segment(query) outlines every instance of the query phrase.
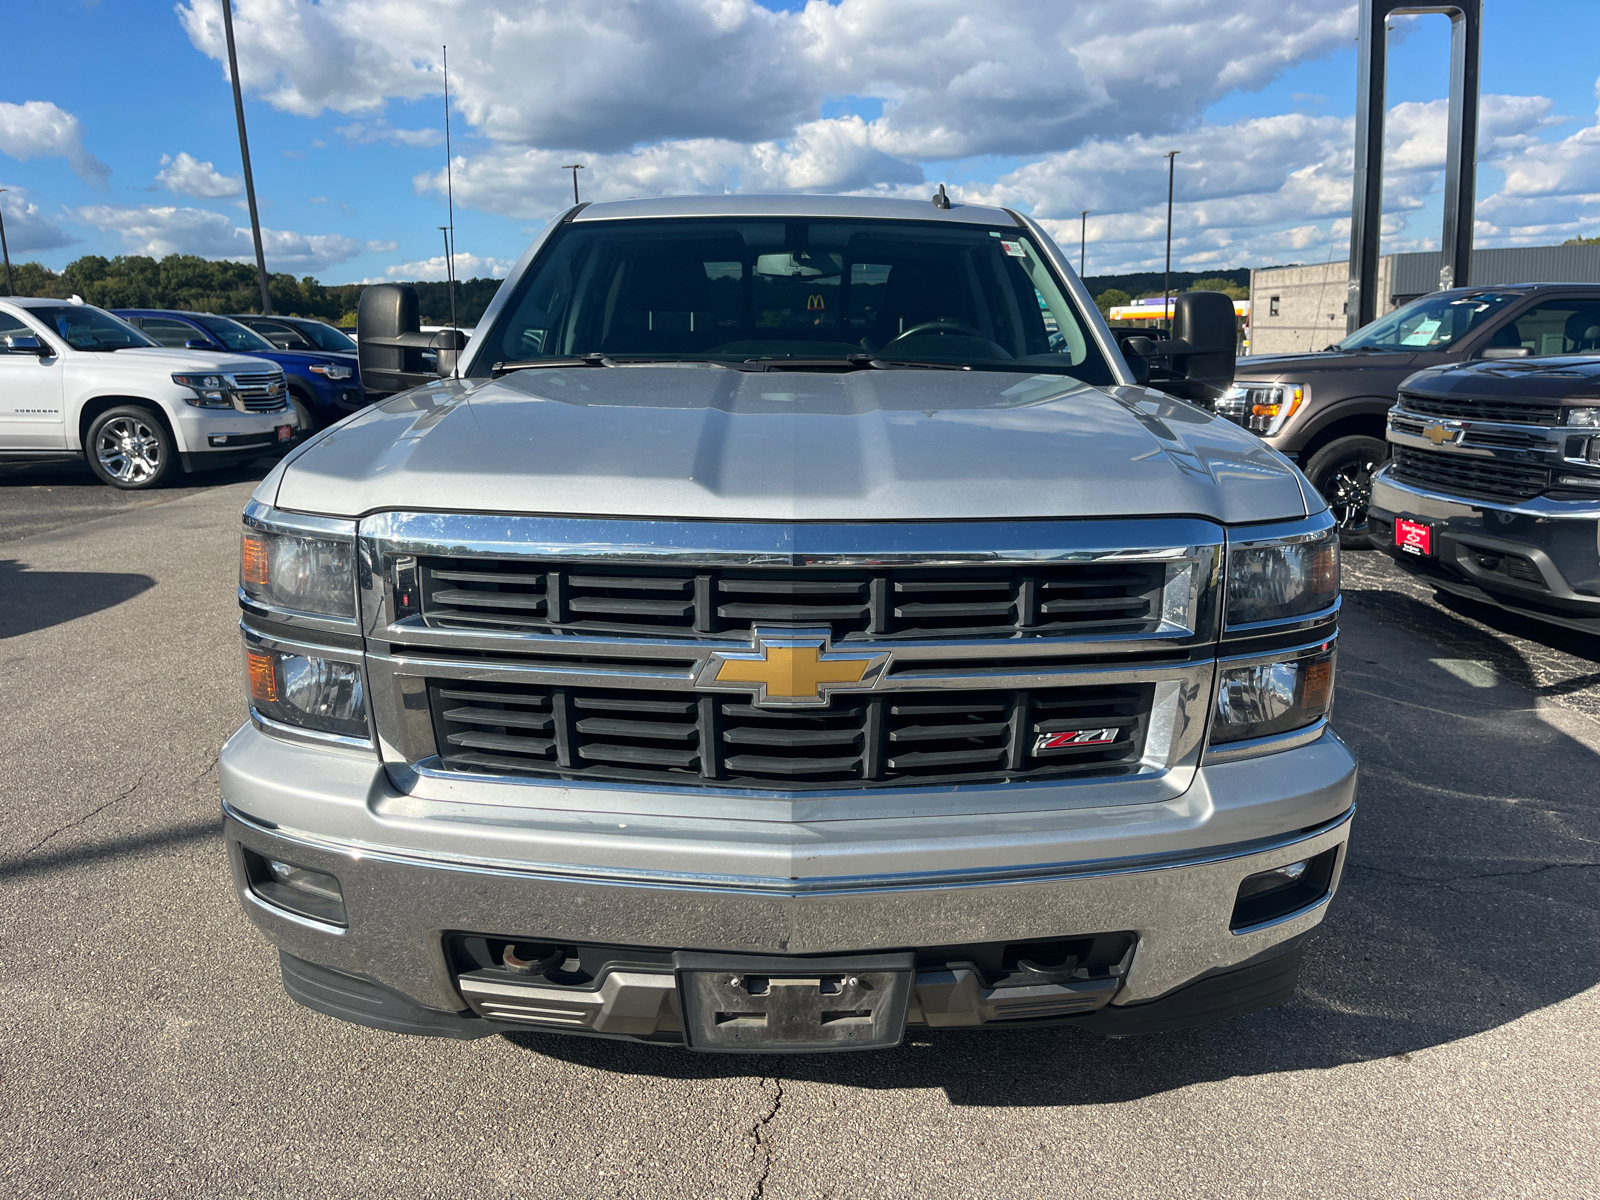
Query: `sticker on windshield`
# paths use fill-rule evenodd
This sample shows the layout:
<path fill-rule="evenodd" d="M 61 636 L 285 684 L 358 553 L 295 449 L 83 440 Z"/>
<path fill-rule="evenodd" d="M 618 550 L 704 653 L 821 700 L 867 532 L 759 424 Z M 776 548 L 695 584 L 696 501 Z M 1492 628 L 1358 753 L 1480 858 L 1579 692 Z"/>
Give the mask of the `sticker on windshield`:
<path fill-rule="evenodd" d="M 1019 241 L 1011 241 L 1002 239 L 1000 244 L 1007 255 L 1014 257 L 1022 258 L 1026 257 L 1026 250 Z"/>
<path fill-rule="evenodd" d="M 1402 340 L 1401 344 L 1409 346 L 1425 346 L 1431 343 L 1433 336 L 1440 327 L 1441 321 L 1437 319 L 1425 319 L 1419 323 L 1413 331 Z"/>

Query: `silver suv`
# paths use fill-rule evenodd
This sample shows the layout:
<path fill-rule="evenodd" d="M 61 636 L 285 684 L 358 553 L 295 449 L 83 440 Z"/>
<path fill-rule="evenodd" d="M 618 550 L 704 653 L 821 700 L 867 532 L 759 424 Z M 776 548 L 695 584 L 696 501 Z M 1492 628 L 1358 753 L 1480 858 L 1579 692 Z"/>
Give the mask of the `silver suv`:
<path fill-rule="evenodd" d="M 457 336 L 419 332 L 414 291 L 381 284 L 361 299 L 362 377 L 393 397 L 328 429 L 279 464 L 244 511 L 240 592 L 251 717 L 221 756 L 227 841 L 244 910 L 281 950 L 285 987 L 312 1009 L 383 1029 L 466 1038 L 521 1028 L 620 1037 L 710 1051 L 806 1051 L 894 1046 L 908 1027 L 1076 1025 L 1116 1036 L 1212 1021 L 1285 1000 L 1338 882 L 1353 809 L 1356 763 L 1330 728 L 1338 606 L 1338 535 L 1323 502 L 1280 454 L 1176 395 L 1215 394 L 1232 382 L 1233 315 L 1225 296 L 1186 294 L 1170 341 L 1144 344 L 1165 390 L 1141 386 L 1057 246 L 1027 217 L 1000 208 L 855 198 L 739 196 L 584 205 L 550 224 L 500 290 L 464 354 Z"/>

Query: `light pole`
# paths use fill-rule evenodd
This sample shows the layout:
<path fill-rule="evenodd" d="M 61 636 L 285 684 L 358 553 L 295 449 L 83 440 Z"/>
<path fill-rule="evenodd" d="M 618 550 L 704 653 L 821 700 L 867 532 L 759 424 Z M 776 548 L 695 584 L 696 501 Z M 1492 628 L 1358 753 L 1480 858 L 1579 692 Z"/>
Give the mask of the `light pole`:
<path fill-rule="evenodd" d="M 579 198 L 578 179 L 577 172 L 585 168 L 583 164 L 570 164 L 560 167 L 564 170 L 571 170 L 573 173 L 573 199 L 574 205 L 580 203 Z"/>
<path fill-rule="evenodd" d="M 8 297 L 14 294 L 12 274 L 8 248 L 6 241 L 3 220 L 3 208 L 0 208 L 0 254 L 3 254 L 6 277 L 6 293 Z M 10 189 L 0 188 L 0 194 Z"/>
<path fill-rule="evenodd" d="M 260 226 L 247 138 L 241 86 L 239 77 L 231 12 L 231 0 L 222 0 L 222 7 L 231 80 L 235 106 L 243 169 L 261 295 L 263 316 L 272 313 Z"/>
<path fill-rule="evenodd" d="M 1170 337 L 1171 324 L 1167 314 L 1170 292 L 1170 277 L 1174 184 L 1175 158 L 1181 151 L 1173 150 L 1164 155 L 1169 163 L 1169 189 L 1167 205 L 1166 241 L 1162 320 L 1168 320 L 1168 332 Z"/>
<path fill-rule="evenodd" d="M 1084 274 L 1086 239 L 1086 219 L 1091 210 L 1082 210 L 1081 214 L 1080 237 L 1080 265 L 1079 274 L 1081 279 Z"/>

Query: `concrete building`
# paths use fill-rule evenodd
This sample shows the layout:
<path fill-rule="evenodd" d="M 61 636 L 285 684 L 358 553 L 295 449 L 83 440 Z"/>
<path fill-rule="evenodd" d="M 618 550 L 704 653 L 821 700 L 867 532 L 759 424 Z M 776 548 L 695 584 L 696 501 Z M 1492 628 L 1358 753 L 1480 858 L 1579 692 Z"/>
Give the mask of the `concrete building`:
<path fill-rule="evenodd" d="M 1321 350 L 1345 336 L 1348 261 L 1341 260 L 1326 264 L 1253 270 L 1251 274 L 1251 313 L 1248 351 L 1251 355 L 1297 353 Z M 1600 244 L 1474 250 L 1471 280 L 1474 286 L 1531 282 L 1600 282 Z M 1436 289 L 1443 256 L 1437 251 L 1385 255 L 1379 260 L 1377 312 L 1379 316 Z"/>

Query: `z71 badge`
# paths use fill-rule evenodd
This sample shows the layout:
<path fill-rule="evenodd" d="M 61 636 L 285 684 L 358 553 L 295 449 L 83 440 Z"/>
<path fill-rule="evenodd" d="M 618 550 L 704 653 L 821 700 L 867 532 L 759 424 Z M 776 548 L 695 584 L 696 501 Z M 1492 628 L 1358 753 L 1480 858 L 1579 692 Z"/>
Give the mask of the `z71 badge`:
<path fill-rule="evenodd" d="M 1102 728 L 1039 734 L 1036 739 L 1033 752 L 1036 755 L 1044 751 L 1068 749 L 1108 745 L 1114 743 L 1118 736 L 1118 730 L 1111 728 Z"/>

